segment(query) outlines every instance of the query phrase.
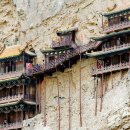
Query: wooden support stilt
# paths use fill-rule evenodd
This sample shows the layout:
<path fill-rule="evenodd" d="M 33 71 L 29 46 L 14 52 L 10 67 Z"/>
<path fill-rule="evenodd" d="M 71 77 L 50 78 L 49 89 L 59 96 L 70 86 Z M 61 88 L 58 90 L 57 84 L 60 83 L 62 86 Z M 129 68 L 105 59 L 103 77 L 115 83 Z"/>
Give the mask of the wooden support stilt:
<path fill-rule="evenodd" d="M 25 95 L 25 85 L 23 83 L 22 87 L 23 85 L 23 98 Z"/>
<path fill-rule="evenodd" d="M 71 130 L 71 89 L 70 86 L 71 88 L 70 83 L 70 59 L 69 61 L 69 130 Z"/>
<path fill-rule="evenodd" d="M 23 74 L 25 71 L 25 61 L 24 52 L 23 54 L 23 60 L 22 58 L 23 62 Z"/>
<path fill-rule="evenodd" d="M 122 79 L 122 70 L 120 68 L 120 79 Z M 121 65 L 121 53 L 120 55 L 120 67 Z"/>
<path fill-rule="evenodd" d="M 43 81 L 39 80 L 39 113 L 41 113 L 41 86 L 42 82 Z"/>
<path fill-rule="evenodd" d="M 103 15 L 101 13 L 102 17 L 102 28 L 104 31 L 104 24 L 103 21 L 104 23 L 103 16 Z"/>
<path fill-rule="evenodd" d="M 103 97 L 103 75 L 102 73 L 101 80 L 100 93 L 101 102 L 100 105 L 100 113 L 102 111 L 102 107 Z"/>
<path fill-rule="evenodd" d="M 96 91 L 95 89 L 96 93 L 96 97 L 95 108 L 95 117 L 97 114 L 97 102 L 98 104 L 97 100 L 98 96 L 97 98 L 98 94 L 98 79 L 96 75 Z"/>
<path fill-rule="evenodd" d="M 94 77 L 94 93 L 93 91 L 94 95 L 93 97 L 95 98 L 96 96 L 96 77 Z"/>
<path fill-rule="evenodd" d="M 106 86 L 107 88 L 106 84 L 107 80 L 106 82 L 107 78 L 107 75 L 104 75 L 104 95 L 107 89 Z"/>
<path fill-rule="evenodd" d="M 37 116 L 38 110 L 37 111 L 38 102 L 38 96 L 37 98 L 38 94 L 38 90 L 37 89 L 38 89 L 37 82 L 37 78 L 35 82 L 36 82 L 36 114 Z"/>
<path fill-rule="evenodd" d="M 17 116 L 17 112 L 19 111 L 16 111 L 16 123 L 18 119 Z"/>
<path fill-rule="evenodd" d="M 113 74 L 111 70 L 111 85 L 113 89 Z"/>
<path fill-rule="evenodd" d="M 40 81 L 41 80 L 37 79 L 37 105 L 38 109 L 37 107 L 37 112 L 40 113 Z"/>
<path fill-rule="evenodd" d="M 58 81 L 58 76 L 57 78 L 57 84 L 58 96 L 58 130 L 60 130 L 61 127 L 60 124 L 61 126 L 60 121 L 61 117 L 60 116 L 60 94 Z"/>
<path fill-rule="evenodd" d="M 46 79 L 43 81 L 45 81 L 44 90 L 44 127 L 46 127 Z"/>
<path fill-rule="evenodd" d="M 80 127 L 82 127 L 82 92 L 81 79 L 81 52 L 80 54 L 80 73 L 79 71 L 80 75 L 80 93 L 79 97 L 80 101 Z"/>
<path fill-rule="evenodd" d="M 23 111 L 21 109 L 21 121 L 23 121 L 24 120 L 23 115 Z"/>
<path fill-rule="evenodd" d="M 113 78 L 112 67 L 111 69 L 111 80 L 112 78 L 111 85 L 113 89 Z M 112 56 L 111 58 L 111 67 L 112 65 Z"/>

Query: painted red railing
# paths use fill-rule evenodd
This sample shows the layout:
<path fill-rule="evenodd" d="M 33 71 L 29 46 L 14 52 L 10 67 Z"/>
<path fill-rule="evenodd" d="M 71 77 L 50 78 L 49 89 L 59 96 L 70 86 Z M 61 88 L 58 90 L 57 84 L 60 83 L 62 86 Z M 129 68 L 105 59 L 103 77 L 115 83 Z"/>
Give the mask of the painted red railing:
<path fill-rule="evenodd" d="M 0 130 L 9 130 L 22 128 L 22 122 L 15 122 L 17 123 L 13 123 L 2 125 L 0 125 Z"/>
<path fill-rule="evenodd" d="M 97 69 L 93 69 L 92 71 L 92 75 L 96 75 L 100 74 L 107 73 L 120 70 L 130 68 L 130 62 L 125 62 L 127 63 L 122 63 L 114 65 L 111 65 L 106 67 L 102 67 L 98 69 L 97 67 Z"/>
<path fill-rule="evenodd" d="M 130 47 L 130 43 L 125 43 L 127 44 L 123 43 L 125 44 L 120 45 L 107 48 L 103 48 L 104 53 L 105 52 L 114 50 L 123 48 L 128 47 Z"/>
<path fill-rule="evenodd" d="M 31 75 L 39 73 L 44 71 L 44 65 L 38 64 L 34 64 L 36 65 L 32 65 L 32 67 L 26 69 L 25 71 L 26 75 L 30 76 Z"/>
<path fill-rule="evenodd" d="M 0 98 L 0 104 L 7 104 L 13 102 L 19 101 L 23 99 L 26 100 L 31 101 L 35 101 L 35 96 L 33 95 L 27 94 L 29 95 L 25 94 L 27 95 L 22 94 L 18 94 L 18 95 L 9 96 Z"/>
<path fill-rule="evenodd" d="M 104 28 L 104 33 L 108 33 L 119 30 L 130 27 L 130 21 L 126 21 L 121 23 L 120 23 L 107 27 Z"/>

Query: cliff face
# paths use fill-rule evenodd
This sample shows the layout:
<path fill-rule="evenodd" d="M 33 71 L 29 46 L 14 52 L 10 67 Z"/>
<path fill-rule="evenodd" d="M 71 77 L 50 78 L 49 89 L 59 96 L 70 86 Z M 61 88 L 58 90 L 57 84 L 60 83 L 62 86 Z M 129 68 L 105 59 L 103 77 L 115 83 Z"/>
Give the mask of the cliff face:
<path fill-rule="evenodd" d="M 41 93 L 42 113 L 34 118 L 24 122 L 24 126 L 23 130 L 28 130 L 32 129 L 37 130 L 42 130 L 44 127 L 44 105 L 45 101 L 44 97 L 45 87 L 46 85 L 46 120 L 47 126 L 50 128 L 45 128 L 45 130 L 57 130 L 58 128 L 58 100 L 57 98 L 58 94 L 57 83 L 59 86 L 60 95 L 61 115 L 61 130 L 68 130 L 69 126 L 69 79 L 70 77 L 71 95 L 70 106 L 71 112 L 70 116 L 71 120 L 71 126 L 72 130 L 118 130 L 129 129 L 129 113 L 130 115 L 129 108 L 129 92 L 130 88 L 129 87 L 130 81 L 129 76 L 129 72 L 119 72 L 114 74 L 106 79 L 106 86 L 107 90 L 104 94 L 103 98 L 102 111 L 100 112 L 100 105 L 101 100 L 99 96 L 98 95 L 97 104 L 97 116 L 95 116 L 95 104 L 96 100 L 95 95 L 94 80 L 91 76 L 91 67 L 95 64 L 95 60 L 93 59 L 89 59 L 87 60 L 82 60 L 82 62 L 81 63 L 79 62 L 70 69 L 65 69 L 67 70 L 63 73 L 59 72 L 50 77 L 46 77 L 43 82 L 41 86 Z M 79 99 L 79 90 L 80 74 L 79 75 L 80 68 L 79 70 L 80 63 L 81 65 L 81 72 L 82 100 L 82 114 L 83 128 L 80 128 L 80 118 L 79 114 L 80 110 Z M 100 82 L 98 88 L 99 90 L 100 88 Z M 70 70 L 70 75 L 69 73 Z"/>
<path fill-rule="evenodd" d="M 76 40 L 77 44 L 83 44 L 89 42 L 89 37 L 103 34 L 101 29 L 102 23 L 102 13 L 109 12 L 118 9 L 118 7 L 128 5 L 130 4 L 130 0 L 64 0 L 0 0 L 0 45 L 2 50 L 3 45 L 21 44 L 21 48 L 32 47 L 34 48 L 38 56 L 38 63 L 44 58 L 40 51 L 41 48 L 44 49 L 50 48 L 51 42 L 57 38 L 56 33 L 57 30 L 62 30 L 67 29 L 73 27 L 78 27 L 78 31 L 76 34 Z M 82 85 L 82 108 L 83 122 L 84 130 L 105 130 L 109 129 L 114 130 L 118 130 L 129 129 L 129 89 L 129 73 L 125 73 L 123 78 L 121 73 L 117 73 L 107 78 L 107 90 L 103 98 L 103 108 L 102 112 L 99 112 L 100 104 L 100 98 L 98 98 L 98 112 L 96 118 L 94 115 L 95 108 L 94 85 L 94 81 L 91 75 L 91 67 L 95 65 L 95 59 L 87 59 L 82 61 L 81 65 L 82 67 L 81 73 Z M 36 117 L 24 123 L 24 130 L 36 129 L 43 129 L 44 119 L 44 96 L 45 84 L 46 86 L 47 102 L 46 106 L 47 112 L 46 118 L 48 129 L 57 130 L 58 128 L 58 116 L 57 93 L 57 85 L 56 78 L 58 75 L 58 83 L 60 87 L 60 95 L 62 98 L 60 99 L 61 105 L 61 130 L 67 130 L 69 125 L 68 118 L 68 77 L 68 69 L 63 73 L 57 72 L 51 77 L 46 77 L 42 84 L 41 88 L 42 92 L 41 97 L 42 113 Z M 72 130 L 74 129 L 78 130 L 79 129 L 79 66 L 80 62 L 79 62 L 71 68 L 71 83 L 70 81 L 71 88 L 71 124 Z M 114 85 L 110 84 L 113 82 Z"/>
<path fill-rule="evenodd" d="M 41 46 L 44 50 L 50 46 L 52 39 L 56 39 L 56 31 L 66 29 L 72 27 L 78 27 L 78 32 L 76 36 L 77 42 L 79 44 L 87 43 L 89 39 L 87 39 L 91 36 L 98 35 L 96 34 L 101 34 L 101 20 L 102 22 L 101 13 L 102 13 L 111 11 L 117 8 L 123 4 L 124 6 L 126 3 L 130 4 L 129 0 L 124 1 L 122 0 L 67 0 L 15 0 L 1 0 L 0 3 L 0 34 L 1 42 L 6 44 L 10 44 L 19 43 L 25 46 L 26 44 L 30 45 L 31 43 L 34 48 L 38 53 Z"/>

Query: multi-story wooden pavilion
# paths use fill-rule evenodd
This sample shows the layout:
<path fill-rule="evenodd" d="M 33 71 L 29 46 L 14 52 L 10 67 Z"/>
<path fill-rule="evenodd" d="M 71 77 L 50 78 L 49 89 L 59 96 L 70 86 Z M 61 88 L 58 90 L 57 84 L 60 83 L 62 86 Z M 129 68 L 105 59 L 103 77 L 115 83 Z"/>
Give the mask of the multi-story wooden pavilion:
<path fill-rule="evenodd" d="M 94 51 L 89 56 L 96 57 L 97 63 L 95 67 L 96 68 L 92 68 L 92 76 L 98 79 L 100 78 L 101 83 L 100 84 L 100 90 L 101 104 L 100 111 L 102 108 L 102 104 L 103 90 L 106 90 L 106 86 L 105 84 L 104 77 L 108 75 L 111 75 L 116 72 L 121 71 L 128 70 L 130 67 L 130 25 L 130 8 L 129 8 L 122 10 L 106 14 L 104 14 L 104 18 L 105 16 L 107 20 L 107 27 L 106 25 L 102 26 L 104 27 L 103 29 L 106 34 L 102 36 L 98 37 L 96 37 L 90 38 L 93 40 L 89 43 L 95 44 L 95 48 L 91 49 Z M 97 82 L 97 87 L 98 85 L 98 80 Z M 97 109 L 97 104 L 96 107 Z"/>
<path fill-rule="evenodd" d="M 124 21 L 125 23 L 129 23 L 130 21 L 129 17 L 130 17 L 129 12 L 130 14 L 130 10 L 128 7 L 128 9 L 115 12 L 108 14 L 104 14 L 104 16 L 108 18 L 108 27 L 104 28 L 104 30 L 107 28 L 109 28 L 106 35 L 99 37 L 94 37 L 92 38 L 97 45 L 98 42 L 98 46 L 95 46 L 97 47 L 92 50 L 95 51 L 91 54 L 97 58 L 97 65 L 95 69 L 93 71 L 93 76 L 109 73 L 113 71 L 117 71 L 123 69 L 127 69 L 129 68 L 130 56 L 130 51 L 129 53 L 130 47 L 130 31 L 129 29 L 130 25 L 126 27 L 123 25 Z M 119 29 L 118 27 L 121 23 L 123 27 Z M 110 28 L 114 28 L 112 30 L 112 32 Z M 128 19 L 125 19 L 126 18 Z"/>
<path fill-rule="evenodd" d="M 8 46 L 4 48 L 0 55 L 0 130 L 13 130 L 17 129 L 17 130 L 22 128 L 22 121 L 32 117 L 36 114 L 36 110 L 38 105 L 37 102 L 36 97 L 36 93 L 37 79 L 31 76 L 32 74 L 36 72 L 41 71 L 38 67 L 34 67 L 37 65 L 34 65 L 35 53 L 26 50 L 22 51 L 20 51 L 20 46 L 18 45 L 14 45 L 12 46 Z"/>

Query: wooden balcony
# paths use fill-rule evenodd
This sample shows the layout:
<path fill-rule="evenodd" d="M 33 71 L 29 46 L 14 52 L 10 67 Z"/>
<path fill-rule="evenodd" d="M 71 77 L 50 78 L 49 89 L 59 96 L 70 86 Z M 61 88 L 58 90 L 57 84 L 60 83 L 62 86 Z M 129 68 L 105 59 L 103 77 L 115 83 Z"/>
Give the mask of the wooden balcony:
<path fill-rule="evenodd" d="M 78 56 L 76 55 L 80 55 L 80 54 L 85 52 L 91 48 L 88 44 L 85 45 L 81 46 L 77 46 L 77 48 L 74 48 L 76 49 L 70 51 L 70 52 L 63 55 L 59 57 L 58 58 L 48 62 L 49 63 L 46 63 L 45 67 L 45 71 L 55 68 L 57 68 L 55 67 L 61 64 L 67 60 L 72 58 L 73 57 Z"/>
<path fill-rule="evenodd" d="M 43 66 L 45 65 L 41 65 L 38 64 L 34 65 L 33 64 L 32 68 L 29 68 L 25 70 L 26 75 L 31 76 L 34 74 L 40 73 L 43 72 L 45 67 Z"/>
<path fill-rule="evenodd" d="M 120 30 L 127 28 L 129 28 L 130 26 L 130 21 L 126 21 L 118 24 L 112 25 L 114 26 L 105 27 L 103 32 L 105 33 L 109 33 Z"/>
<path fill-rule="evenodd" d="M 18 94 L 20 95 L 9 96 L 0 98 L 0 104 L 6 104 L 14 102 L 19 101 L 23 99 L 29 101 L 35 101 L 35 96 L 33 95 L 28 95 Z"/>
<path fill-rule="evenodd" d="M 72 37 L 66 39 L 60 40 L 57 42 L 53 41 L 52 44 L 52 46 L 50 46 L 54 49 L 65 47 L 71 47 L 73 43 L 72 39 L 70 38 Z"/>
<path fill-rule="evenodd" d="M 124 44 L 111 47 L 101 49 L 105 52 L 106 52 L 119 49 L 124 48 L 130 47 L 130 43 L 126 43 L 126 45 L 124 42 Z"/>
<path fill-rule="evenodd" d="M 1 73 L 0 76 L 0 80 L 10 79 L 11 78 L 20 77 L 23 73 L 23 71 L 14 71 L 6 73 Z"/>
<path fill-rule="evenodd" d="M 94 76 L 103 74 L 112 72 L 121 70 L 130 68 L 130 62 L 125 62 L 127 63 L 122 63 L 114 65 L 111 65 L 106 67 L 102 67 L 98 69 L 97 67 L 97 69 L 93 69 L 92 72 L 93 77 Z"/>
<path fill-rule="evenodd" d="M 22 122 L 15 122 L 17 123 L 13 123 L 2 125 L 0 125 L 0 130 L 10 130 L 22 128 Z"/>

